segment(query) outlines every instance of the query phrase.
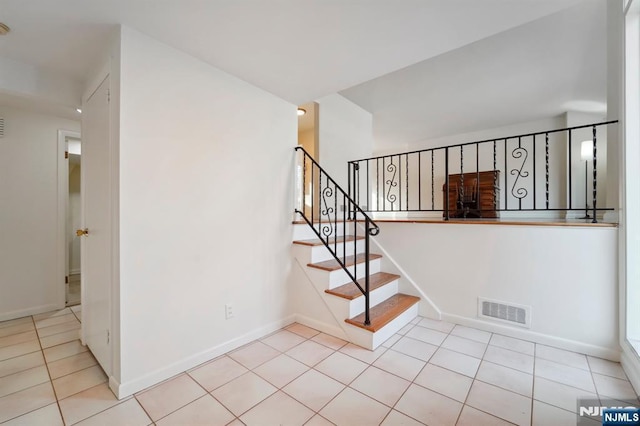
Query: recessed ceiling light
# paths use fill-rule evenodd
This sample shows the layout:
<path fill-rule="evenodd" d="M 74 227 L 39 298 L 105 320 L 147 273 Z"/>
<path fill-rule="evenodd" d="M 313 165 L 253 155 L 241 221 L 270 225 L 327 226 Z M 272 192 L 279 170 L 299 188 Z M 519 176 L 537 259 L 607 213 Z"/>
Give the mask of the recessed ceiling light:
<path fill-rule="evenodd" d="M 76 108 L 76 110 L 78 113 L 82 113 L 82 110 L 80 108 Z"/>
<path fill-rule="evenodd" d="M 301 116 L 306 114 L 306 110 L 301 108 L 298 108 L 297 113 L 298 116 Z"/>
<path fill-rule="evenodd" d="M 10 32 L 10 28 L 5 24 L 4 23 L 0 23 L 0 35 L 5 35 Z"/>

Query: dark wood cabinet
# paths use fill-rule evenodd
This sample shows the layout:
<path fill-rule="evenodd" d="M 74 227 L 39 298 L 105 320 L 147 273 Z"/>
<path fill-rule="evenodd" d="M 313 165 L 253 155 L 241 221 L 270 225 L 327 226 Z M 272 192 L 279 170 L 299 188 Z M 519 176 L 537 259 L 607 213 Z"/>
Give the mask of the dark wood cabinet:
<path fill-rule="evenodd" d="M 461 180 L 461 174 L 453 174 L 449 175 L 449 194 L 444 197 L 448 201 L 450 217 L 499 218 L 499 201 L 500 197 L 499 193 L 500 171 L 498 170 L 464 173 Z M 447 194 L 446 181 L 443 187 L 443 194 Z M 446 217 L 446 210 L 442 215 Z"/>

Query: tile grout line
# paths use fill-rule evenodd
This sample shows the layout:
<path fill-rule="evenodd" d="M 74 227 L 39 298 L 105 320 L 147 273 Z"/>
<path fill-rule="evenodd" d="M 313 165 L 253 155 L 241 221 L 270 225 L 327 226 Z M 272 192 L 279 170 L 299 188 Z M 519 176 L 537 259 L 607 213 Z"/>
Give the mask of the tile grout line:
<path fill-rule="evenodd" d="M 320 411 L 330 403 L 335 397 L 341 393 L 344 389 L 340 390 L 337 395 L 332 398 L 326 403 L 320 407 L 317 411 L 311 407 L 309 407 L 301 401 L 297 400 L 295 396 L 290 394 L 283 389 L 281 389 L 284 393 L 299 403 L 313 411 L 320 416 Z M 311 370 L 328 378 L 338 383 L 346 388 L 347 386 L 337 380 L 318 370 L 316 370 L 314 365 L 314 367 L 310 367 L 308 371 Z M 316 364 L 317 366 L 321 361 Z M 327 358 L 331 356 L 330 354 Z M 334 353 L 336 352 L 338 351 L 334 351 Z"/>
<path fill-rule="evenodd" d="M 52 383 L 49 375 L 49 380 L 46 382 L 38 383 L 8 394 L 1 397 L 0 398 L 1 399 L 14 394 L 48 383 Z M 3 423 L 8 421 L 13 420 L 28 414 L 32 412 L 53 404 L 54 403 L 50 403 L 43 406 L 26 412 L 10 419 L 3 420 Z M 32 368 L 24 370 L 22 372 L 42 367 L 42 365 L 40 366 L 32 367 Z M 47 372 L 48 374 L 48 369 L 45 364 L 45 368 L 47 368 Z M 55 396 L 55 388 L 54 390 L 54 398 Z M 34 351 L 32 354 L 39 351 Z M 10 377 L 10 375 L 4 377 Z M 57 397 L 56 402 L 57 404 Z M 13 373 L 16 374 L 18 373 Z"/>
<path fill-rule="evenodd" d="M 277 391 L 255 405 L 243 413 L 241 415 L 245 414 L 259 404 L 279 391 L 283 393 L 291 398 L 298 403 L 305 407 L 309 409 L 314 413 L 311 417 L 305 424 L 309 421 L 316 415 L 320 416 L 321 418 L 326 419 L 320 413 L 320 411 L 341 393 L 348 387 L 348 386 L 325 374 L 315 369 L 316 366 L 334 354 L 338 352 L 343 348 L 347 346 L 349 342 L 345 341 L 346 343 L 336 350 L 332 348 L 312 339 L 317 336 L 324 333 L 320 332 L 309 338 L 299 335 L 296 332 L 291 332 L 297 335 L 304 338 L 305 340 L 296 345 L 286 351 L 291 350 L 299 346 L 308 341 L 311 341 L 333 351 L 333 353 L 319 361 L 313 366 L 309 366 L 305 364 L 286 354 L 286 352 L 282 352 L 280 353 L 304 365 L 307 369 L 306 371 L 295 378 L 286 384 L 281 387 L 274 386 L 274 384 L 263 378 L 258 374 L 253 371 L 261 366 L 262 364 L 249 371 L 253 372 L 259 377 L 266 381 L 270 384 L 278 389 Z M 320 374 L 321 374 L 345 386 L 346 387 L 339 392 L 317 411 L 314 409 L 306 405 L 301 401 L 300 401 L 294 396 L 286 392 L 284 388 L 297 379 L 311 370 L 313 370 Z M 236 418 L 240 421 L 240 415 Z M 347 354 L 342 354 L 347 356 Z M 277 348 L 273 348 L 277 350 Z M 334 336 L 328 335 L 334 337 Z"/>
<path fill-rule="evenodd" d="M 81 324 L 79 321 L 75 320 L 74 321 L 70 321 L 66 323 L 61 324 L 57 324 L 49 327 L 40 327 L 42 328 L 36 330 L 40 331 L 41 330 L 45 330 L 48 328 L 56 327 L 62 325 L 71 324 L 75 322 L 77 322 L 80 327 L 62 331 L 57 333 L 50 334 L 46 336 L 42 336 L 42 338 L 44 338 L 54 336 L 65 333 L 73 331 L 78 330 L 81 328 Z"/>
<path fill-rule="evenodd" d="M 51 379 L 52 383 L 55 380 L 62 379 L 60 378 L 66 377 L 79 372 L 84 371 L 99 365 L 96 361 L 96 364 L 83 368 L 80 369 L 64 375 L 62 376 L 56 377 L 55 379 Z M 77 392 L 66 397 L 61 399 L 65 399 L 78 393 L 82 392 L 87 389 L 84 389 L 84 390 Z M 108 382 L 108 380 L 104 382 L 99 383 L 101 384 L 107 382 Z M 65 359 L 70 358 L 72 357 L 66 357 L 68 358 L 63 358 Z"/>
<path fill-rule="evenodd" d="M 234 416 L 234 419 L 238 419 L 239 421 L 239 418 L 220 401 L 211 393 L 214 389 L 210 392 L 199 382 L 187 372 L 182 373 L 184 374 L 192 380 L 205 391 L 205 395 L 199 397 L 185 405 L 170 413 L 158 420 L 160 420 L 177 411 L 195 402 L 202 398 L 207 396 L 211 396 L 214 400 L 224 407 L 230 413 Z M 146 412 L 143 405 L 139 402 L 145 412 Z M 234 380 L 235 380 L 235 378 L 227 382 L 228 383 L 229 383 Z M 224 384 L 218 387 L 224 386 L 226 383 L 225 384 Z M 193 369 L 198 368 L 197 366 Z M 151 416 L 148 417 L 151 419 Z M 230 422 L 229 423 L 233 422 L 233 420 Z"/>
<path fill-rule="evenodd" d="M 465 406 L 467 406 L 467 402 L 475 381 L 479 370 L 481 366 L 487 351 L 488 351 L 490 342 L 493 336 L 492 332 L 484 350 L 477 369 L 475 373 L 468 391 L 459 414 L 456 420 L 456 425 L 459 421 Z M 497 415 L 493 417 L 499 418 Z M 491 415 L 493 414 L 487 413 Z M 474 408 L 476 407 L 471 407 Z M 478 410 L 481 411 L 483 410 Z"/>
<path fill-rule="evenodd" d="M 321 332 L 309 338 L 304 341 L 311 341 L 315 343 L 319 344 L 333 351 L 331 354 L 314 364 L 314 366 L 309 366 L 303 363 L 308 369 L 307 371 L 294 379 L 281 388 L 278 389 L 303 406 L 309 408 L 315 414 L 311 418 L 317 415 L 324 419 L 326 418 L 320 414 L 320 411 L 328 405 L 339 395 L 347 388 L 351 389 L 357 392 L 356 390 L 351 388 L 348 384 L 345 384 L 328 375 L 323 372 L 316 369 L 317 366 L 324 361 L 336 353 L 339 353 L 361 362 L 368 364 L 365 362 L 342 352 L 340 350 L 347 346 L 350 342 L 345 341 L 346 343 L 337 349 L 327 346 L 320 342 L 311 339 L 315 337 L 320 334 L 327 334 Z M 308 406 L 301 401 L 300 401 L 294 396 L 286 392 L 283 388 L 304 374 L 311 370 L 315 371 L 315 372 L 324 376 L 338 383 L 344 387 L 335 395 L 331 398 L 323 405 L 316 411 L 316 410 Z M 363 373 L 361 373 L 349 383 L 352 383 L 358 377 Z M 330 337 L 335 337 L 334 335 Z M 300 344 L 305 343 L 301 342 Z M 288 349 L 290 350 L 294 348 Z"/>
<path fill-rule="evenodd" d="M 38 341 L 45 366 L 49 379 L 49 383 L 53 392 L 57 408 L 60 415 L 60 419 L 62 420 L 63 424 L 66 424 L 59 402 L 59 401 L 55 387 L 53 386 L 53 382 L 47 361 L 44 355 L 44 350 L 41 343 L 38 331 L 35 320 L 35 319 L 32 315 L 31 317 L 34 327 L 36 330 L 36 334 L 38 337 Z"/>
<path fill-rule="evenodd" d="M 38 341 L 40 345 L 42 353 L 43 358 L 46 366 L 50 381 L 51 387 L 52 387 L 60 415 L 63 422 L 66 426 L 67 422 L 64 419 L 60 405 L 60 400 L 58 396 L 57 392 L 53 384 L 53 379 L 51 378 L 51 374 L 49 368 L 49 363 L 46 358 L 44 354 L 44 349 L 41 344 L 38 329 L 35 323 L 35 318 L 32 317 L 33 321 L 36 328 L 36 332 L 38 336 Z M 85 389 L 67 396 L 64 399 L 71 397 L 92 388 L 100 385 L 105 382 L 100 383 L 87 389 Z M 76 371 L 60 377 L 56 378 L 57 379 L 68 376 L 75 373 L 94 367 L 96 364 L 95 365 L 82 369 Z M 51 362 L 51 363 L 72 357 L 83 353 L 88 351 L 83 351 L 83 352 L 59 359 Z M 109 409 L 105 409 L 86 418 L 79 421 L 83 421 L 100 413 Z M 71 342 L 65 342 L 49 347 L 49 348 L 66 344 Z M 79 340 L 80 339 L 75 339 L 71 341 Z M 68 307 L 64 309 L 69 309 Z M 41 328 L 46 328 L 45 326 Z M 70 331 L 75 331 L 74 329 Z"/>
<path fill-rule="evenodd" d="M 117 403 L 112 406 L 99 411 L 89 416 L 79 420 L 71 424 L 73 425 L 77 424 L 95 416 L 108 410 L 122 404 L 123 403 L 128 401 L 132 398 L 130 397 L 126 397 L 128 398 L 122 400 L 118 400 L 118 403 Z M 64 400 L 80 393 L 94 388 L 103 385 L 105 382 L 99 384 L 72 395 L 62 399 Z M 65 425 L 67 424 L 65 421 Z"/>
<path fill-rule="evenodd" d="M 65 360 L 72 357 L 83 354 L 84 353 L 89 352 L 91 351 L 88 350 L 67 356 L 51 361 L 47 361 L 45 356 L 44 358 L 44 351 L 42 351 L 43 353 L 43 358 L 45 359 L 45 363 L 49 364 L 50 363 L 54 363 L 60 361 Z M 58 346 L 74 342 L 72 341 L 73 342 L 68 342 L 58 345 L 46 348 L 44 350 L 50 349 L 55 347 Z"/>
<path fill-rule="evenodd" d="M 591 366 L 587 357 L 587 363 L 589 367 L 590 376 L 594 387 L 595 393 L 601 406 L 602 404 L 602 396 L 599 391 L 595 382 L 594 374 L 592 370 L 591 371 Z"/>
<path fill-rule="evenodd" d="M 127 398 L 124 400 L 120 401 L 112 406 L 99 411 L 85 418 L 79 420 L 71 424 L 74 425 L 83 422 L 102 413 L 118 406 L 124 403 L 129 401 L 131 398 Z M 91 390 L 94 387 L 100 386 L 102 383 L 100 384 L 92 387 Z M 67 424 L 65 421 L 65 425 Z"/>
<path fill-rule="evenodd" d="M 395 346 L 401 339 L 406 338 L 418 341 L 436 346 L 436 349 L 430 357 L 426 361 L 422 360 L 425 364 L 411 381 L 409 385 L 395 403 L 390 411 L 385 418 L 394 410 L 404 415 L 421 423 L 423 423 L 408 414 L 402 411 L 396 409 L 397 404 L 400 402 L 411 386 L 411 385 L 415 385 L 448 398 L 448 397 L 430 389 L 428 389 L 416 383 L 415 384 L 415 379 L 419 376 L 429 363 L 429 362 L 435 354 L 441 347 L 441 344 L 448 338 L 455 327 L 455 325 L 446 333 L 440 330 L 435 330 L 427 327 L 423 327 L 418 324 L 422 321 L 417 323 L 401 337 L 391 346 L 386 350 L 393 350 L 393 346 Z M 408 332 L 412 330 L 418 326 L 433 331 L 437 331 L 446 335 L 439 345 L 434 345 L 433 343 L 425 342 L 419 339 L 415 339 L 407 335 Z M 394 350 L 395 353 L 399 351 Z"/>
<path fill-rule="evenodd" d="M 254 371 L 256 369 L 276 358 L 281 355 L 284 355 L 302 364 L 309 369 L 311 368 L 297 360 L 287 355 L 279 349 L 263 341 L 263 339 L 267 338 L 287 329 L 287 327 L 285 327 L 253 342 L 259 342 L 278 352 L 279 354 L 270 359 L 263 362 L 250 369 L 245 365 L 228 355 L 229 358 L 248 370 L 242 374 L 226 383 L 221 385 L 207 393 L 219 403 L 239 421 L 241 416 L 245 414 L 275 394 L 280 391 L 302 405 L 306 407 L 302 402 L 285 392 L 282 388 L 295 380 L 302 375 L 306 373 L 306 371 L 283 386 L 279 387 L 264 378 Z M 219 400 L 212 394 L 215 390 L 220 388 L 242 376 L 247 375 L 245 374 L 252 373 L 259 378 L 263 380 L 276 389 L 276 391 L 270 394 L 256 403 L 237 416 L 232 410 Z M 306 340 L 301 342 L 286 350 L 288 351 L 311 339 L 287 330 L 291 333 Z M 190 378 L 198 383 L 202 388 L 202 385 L 189 375 Z M 232 351 L 235 352 L 241 349 L 242 347 Z M 242 346 L 245 347 L 250 346 L 250 344 L 244 345 Z"/>
<path fill-rule="evenodd" d="M 131 396 L 141 408 L 143 411 L 151 421 L 153 425 L 154 424 L 156 423 L 156 419 L 155 421 L 150 414 L 144 406 L 138 399 L 136 394 L 135 394 Z M 184 407 L 181 407 L 177 409 L 180 409 Z M 172 413 L 170 413 L 166 415 L 170 415 Z M 176 411 L 178 410 L 174 410 L 174 412 Z M 163 418 L 167 416 L 161 417 Z M 192 400 L 190 403 L 193 402 Z"/>
<path fill-rule="evenodd" d="M 14 334 L 2 337 L 0 340 L 3 339 L 9 338 L 21 335 L 27 335 L 25 334 L 35 333 L 37 339 L 37 334 L 36 330 L 30 330 L 25 332 L 21 332 Z M 2 349 L 13 346 L 21 344 L 28 343 L 34 339 L 28 339 L 23 341 L 19 341 L 16 343 L 5 345 L 0 346 L 0 349 Z"/>

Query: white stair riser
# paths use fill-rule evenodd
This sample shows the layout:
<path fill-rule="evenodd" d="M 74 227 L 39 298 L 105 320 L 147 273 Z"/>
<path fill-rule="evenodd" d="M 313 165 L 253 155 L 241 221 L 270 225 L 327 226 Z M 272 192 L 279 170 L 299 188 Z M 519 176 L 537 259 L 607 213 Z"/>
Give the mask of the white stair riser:
<path fill-rule="evenodd" d="M 300 224 L 293 224 L 293 234 L 292 241 L 303 240 L 316 239 L 319 237 L 307 223 L 302 223 Z M 347 235 L 351 234 L 352 225 L 347 222 L 346 231 L 340 222 L 338 225 L 332 232 L 331 230 L 330 238 L 336 235 L 339 236 L 345 235 L 345 230 Z M 322 232 L 322 228 L 325 224 L 320 225 L 316 223 L 314 228 L 319 231 L 321 235 L 325 235 Z"/>
<path fill-rule="evenodd" d="M 347 256 L 353 255 L 355 248 L 357 254 L 364 252 L 365 240 L 358 240 L 355 245 L 353 241 L 348 241 L 345 243 L 339 242 L 337 246 L 332 243 L 330 243 L 331 250 L 336 249 L 338 257 L 342 257 L 345 250 Z M 319 246 L 310 247 L 311 251 L 311 263 L 316 263 L 328 260 L 335 259 L 331 253 L 323 244 Z"/>
<path fill-rule="evenodd" d="M 387 299 L 398 293 L 398 280 L 394 280 L 394 281 L 376 289 L 370 293 L 370 309 Z M 352 318 L 364 312 L 365 310 L 365 300 L 364 295 L 349 302 L 349 311 L 346 318 Z"/>
<path fill-rule="evenodd" d="M 311 263 L 317 263 L 329 260 L 333 260 L 335 259 L 329 250 L 324 245 L 320 246 L 308 246 L 300 244 L 292 244 L 292 252 L 302 265 L 307 265 Z M 349 256 L 353 254 L 354 244 L 352 242 L 347 244 L 347 255 Z M 359 243 L 357 247 L 360 254 L 363 250 L 364 246 L 364 242 Z M 342 256 L 342 246 L 340 246 L 339 255 L 340 259 Z M 358 269 L 361 268 L 359 264 Z"/>
<path fill-rule="evenodd" d="M 415 304 L 375 333 L 372 333 L 367 330 L 345 323 L 347 327 L 345 330 L 351 342 L 355 344 L 374 351 L 379 346 L 406 325 L 410 323 L 418 314 L 419 303 Z"/>
<path fill-rule="evenodd" d="M 324 292 L 325 289 L 332 289 L 352 281 L 351 279 L 344 270 L 340 269 L 333 271 L 327 271 L 311 267 L 307 267 L 307 274 L 318 289 Z M 370 262 L 370 274 L 380 272 L 380 259 L 376 259 Z M 364 277 L 365 269 L 365 263 L 359 263 L 357 270 L 357 279 Z M 353 265 L 349 269 L 353 274 Z"/>
<path fill-rule="evenodd" d="M 318 238 L 312 229 L 308 224 L 304 223 L 305 224 L 293 224 L 293 237 L 292 241 L 301 240 L 305 240 L 314 239 Z"/>
<path fill-rule="evenodd" d="M 331 289 L 338 287 L 351 281 L 351 279 L 344 270 L 340 269 L 339 270 L 333 271 L 329 273 L 328 287 L 327 288 Z M 381 259 L 379 258 L 369 262 L 369 273 L 373 274 L 381 271 Z M 355 276 L 357 280 L 365 276 L 365 263 L 361 263 L 357 265 L 356 274 Z M 354 273 L 354 265 L 347 267 L 348 271 L 352 274 Z"/>
<path fill-rule="evenodd" d="M 345 299 L 331 294 L 325 293 L 327 303 L 337 316 L 347 318 L 352 318 L 364 312 L 365 300 L 364 295 L 358 297 L 352 300 Z M 398 292 L 398 280 L 395 280 L 370 292 L 370 308 L 371 308 L 392 296 Z"/>

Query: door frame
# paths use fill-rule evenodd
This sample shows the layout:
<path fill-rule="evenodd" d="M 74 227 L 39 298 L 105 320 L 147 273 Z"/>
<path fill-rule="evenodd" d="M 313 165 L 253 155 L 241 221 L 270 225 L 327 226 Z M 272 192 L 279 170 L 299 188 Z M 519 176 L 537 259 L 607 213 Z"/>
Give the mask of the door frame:
<path fill-rule="evenodd" d="M 65 277 L 68 276 L 68 266 L 69 262 L 68 249 L 68 237 L 67 222 L 69 195 L 68 181 L 69 175 L 69 166 L 68 159 L 64 157 L 68 146 L 66 141 L 68 137 L 81 139 L 81 132 L 63 129 L 59 129 L 57 137 L 57 150 L 58 166 L 57 193 L 58 205 L 57 212 L 58 220 L 57 243 L 58 272 L 55 281 L 62 284 L 58 286 L 58 293 L 56 299 L 56 304 L 59 309 L 64 309 L 66 305 L 66 286 Z"/>
<path fill-rule="evenodd" d="M 622 145 L 620 166 L 621 198 L 621 214 L 619 228 L 619 312 L 620 344 L 622 348 L 621 363 L 629 379 L 636 391 L 640 388 L 640 357 L 637 341 L 632 343 L 629 338 L 629 323 L 637 324 L 632 332 L 637 340 L 638 333 L 638 316 L 630 304 L 637 296 L 640 291 L 640 282 L 638 275 L 637 259 L 640 254 L 640 245 L 637 238 L 637 234 L 640 224 L 637 218 L 638 210 L 637 196 L 640 187 L 637 183 L 638 172 L 637 167 L 639 149 L 636 142 L 640 131 L 637 115 L 640 105 L 636 96 L 639 90 L 637 70 L 640 66 L 637 37 L 640 30 L 640 0 L 628 0 L 624 9 L 623 42 L 624 69 L 623 78 L 623 95 L 621 112 L 623 125 L 620 138 Z"/>

